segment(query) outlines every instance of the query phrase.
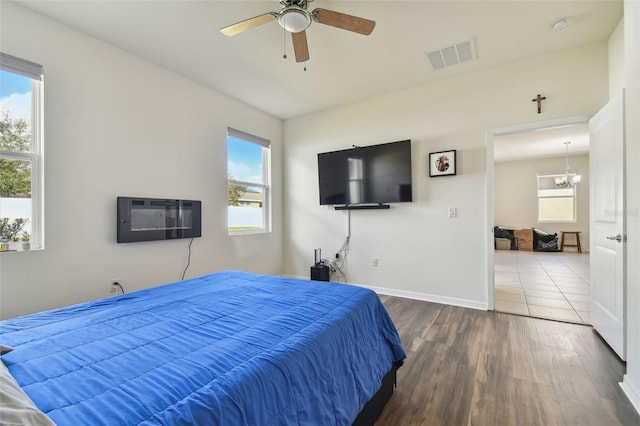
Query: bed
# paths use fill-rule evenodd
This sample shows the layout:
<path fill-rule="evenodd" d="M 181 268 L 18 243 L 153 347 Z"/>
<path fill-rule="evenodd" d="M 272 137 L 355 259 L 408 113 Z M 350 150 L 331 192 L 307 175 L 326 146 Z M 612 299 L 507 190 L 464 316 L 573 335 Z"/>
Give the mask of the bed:
<path fill-rule="evenodd" d="M 232 271 L 224 271 L 158 287 L 7 320 L 0 322 L 0 343 L 14 349 L 2 355 L 2 362 L 14 380 L 40 411 L 58 425 L 313 425 L 372 424 L 395 385 L 395 372 L 406 356 L 394 325 L 376 294 L 369 290 L 353 286 Z"/>

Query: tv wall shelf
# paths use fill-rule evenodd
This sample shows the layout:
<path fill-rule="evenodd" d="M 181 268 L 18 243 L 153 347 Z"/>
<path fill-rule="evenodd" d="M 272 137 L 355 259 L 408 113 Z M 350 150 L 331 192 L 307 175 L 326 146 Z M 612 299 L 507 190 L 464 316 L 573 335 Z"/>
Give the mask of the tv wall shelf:
<path fill-rule="evenodd" d="M 374 205 L 352 205 L 334 206 L 335 210 L 361 210 L 382 209 L 389 209 L 391 205 L 387 204 L 376 204 Z"/>

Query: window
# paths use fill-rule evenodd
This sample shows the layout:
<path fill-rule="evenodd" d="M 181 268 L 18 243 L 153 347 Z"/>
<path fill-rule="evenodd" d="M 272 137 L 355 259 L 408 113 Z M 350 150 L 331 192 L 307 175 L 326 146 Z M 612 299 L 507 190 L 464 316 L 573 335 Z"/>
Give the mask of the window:
<path fill-rule="evenodd" d="M 576 188 L 570 186 L 561 188 L 556 185 L 555 178 L 561 175 L 538 175 L 537 181 L 538 183 L 538 222 L 558 222 L 563 223 L 576 222 Z"/>
<path fill-rule="evenodd" d="M 42 192 L 43 180 L 42 137 L 42 99 L 43 67 L 38 65 L 0 52 L 0 217 L 2 228 L 1 238 L 8 238 L 12 241 L 30 241 L 31 248 L 44 248 L 43 229 L 43 197 Z M 28 245 L 10 246 L 19 250 Z"/>
<path fill-rule="evenodd" d="M 233 129 L 229 128 L 227 139 L 228 214 L 228 230 L 230 235 L 235 234 L 270 232 L 270 141 Z"/>

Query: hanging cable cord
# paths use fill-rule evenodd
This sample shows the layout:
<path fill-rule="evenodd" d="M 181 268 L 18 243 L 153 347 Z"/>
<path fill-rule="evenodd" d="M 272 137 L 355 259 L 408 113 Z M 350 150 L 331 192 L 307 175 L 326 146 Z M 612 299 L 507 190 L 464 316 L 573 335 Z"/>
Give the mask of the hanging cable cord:
<path fill-rule="evenodd" d="M 191 239 L 188 246 L 188 259 L 187 264 L 182 274 L 181 280 L 184 280 L 184 278 L 188 268 L 189 268 L 191 261 L 191 247 L 194 240 L 194 238 L 191 238 Z"/>
<path fill-rule="evenodd" d="M 113 286 L 115 286 L 119 287 L 119 288 L 121 292 L 121 294 L 125 294 L 125 292 L 123 286 L 118 282 L 113 282 Z"/>
<path fill-rule="evenodd" d="M 351 233 L 351 212 L 347 209 L 347 235 L 340 249 L 336 252 L 335 259 L 323 259 L 322 263 L 330 267 L 331 276 L 335 277 L 337 282 L 343 281 L 345 283 L 347 282 L 347 278 L 345 273 L 342 268 L 347 257 L 349 250 L 350 239 Z"/>
<path fill-rule="evenodd" d="M 342 246 L 336 253 L 335 259 L 328 258 L 322 259 L 322 263 L 330 268 L 331 273 L 335 276 L 339 283 L 342 279 L 346 284 L 346 275 L 342 269 L 342 267 L 346 259 L 349 249 L 349 241 L 351 237 L 347 236 Z"/>

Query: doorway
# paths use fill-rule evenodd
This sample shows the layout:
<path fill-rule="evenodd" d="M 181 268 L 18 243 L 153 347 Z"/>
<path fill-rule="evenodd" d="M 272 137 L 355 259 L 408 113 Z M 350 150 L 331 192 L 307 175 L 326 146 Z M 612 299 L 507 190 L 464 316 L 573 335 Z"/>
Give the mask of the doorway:
<path fill-rule="evenodd" d="M 589 136 L 588 115 L 495 129 L 487 131 L 487 184 L 488 204 L 487 225 L 491 231 L 488 240 L 488 293 L 489 309 L 509 313 L 590 325 L 590 313 L 589 240 L 588 140 Z M 557 174 L 570 168 L 578 170 L 584 177 L 582 182 L 575 186 L 573 195 L 574 220 L 540 220 L 538 206 L 539 175 Z M 496 247 L 494 236 L 494 225 L 510 231 L 535 229 L 543 234 L 557 234 L 557 246 L 560 247 L 563 232 L 579 232 L 583 253 L 577 253 L 577 248 L 566 248 L 561 252 L 539 250 L 532 244 L 521 248 L 515 245 Z M 569 146 L 565 145 L 566 140 L 572 142 Z"/>
<path fill-rule="evenodd" d="M 591 290 L 589 274 L 589 254 L 560 252 L 548 253 L 496 250 L 494 266 L 495 288 L 495 311 L 582 324 L 591 324 Z"/>

